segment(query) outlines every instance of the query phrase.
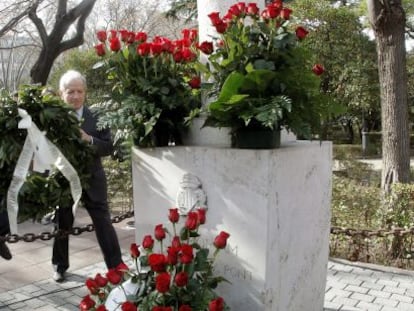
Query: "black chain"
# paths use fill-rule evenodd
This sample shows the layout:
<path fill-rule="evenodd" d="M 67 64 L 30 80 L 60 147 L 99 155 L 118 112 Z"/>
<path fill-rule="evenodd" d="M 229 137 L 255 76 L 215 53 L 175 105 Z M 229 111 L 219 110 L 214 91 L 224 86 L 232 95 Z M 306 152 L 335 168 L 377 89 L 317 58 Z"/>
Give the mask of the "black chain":
<path fill-rule="evenodd" d="M 0 236 L 0 241 L 5 241 L 9 243 L 16 243 L 20 241 L 29 242 L 33 242 L 37 240 L 48 241 L 56 237 L 61 237 L 71 235 L 77 236 L 85 232 L 92 232 L 96 229 L 93 224 L 88 224 L 81 227 L 74 227 L 70 230 L 55 230 L 52 232 L 42 232 L 38 234 L 32 233 L 26 233 L 22 235 L 14 234 L 10 234 L 6 236 Z M 118 223 L 126 219 L 126 218 L 130 218 L 134 216 L 134 211 L 129 211 L 117 216 L 114 216 L 111 220 L 112 223 Z"/>

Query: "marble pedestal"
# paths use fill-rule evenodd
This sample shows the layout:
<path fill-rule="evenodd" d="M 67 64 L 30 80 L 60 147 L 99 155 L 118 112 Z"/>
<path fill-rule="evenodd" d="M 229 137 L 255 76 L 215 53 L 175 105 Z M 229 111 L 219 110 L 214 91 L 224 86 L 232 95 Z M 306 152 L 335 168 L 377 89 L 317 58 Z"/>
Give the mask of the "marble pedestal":
<path fill-rule="evenodd" d="M 227 249 L 219 254 L 216 270 L 233 284 L 221 284 L 218 290 L 233 311 L 321 311 L 323 307 L 327 269 L 330 217 L 332 144 L 328 142 L 316 142 L 300 141 L 282 144 L 281 149 L 267 150 L 253 150 L 205 147 L 173 147 L 146 149 L 133 149 L 133 178 L 136 238 L 140 245 L 144 234 L 152 234 L 156 224 L 167 223 L 168 209 L 174 206 L 181 178 L 186 173 L 192 173 L 198 177 L 207 196 L 208 211 L 204 234 L 207 243 L 222 230 L 231 234 Z"/>

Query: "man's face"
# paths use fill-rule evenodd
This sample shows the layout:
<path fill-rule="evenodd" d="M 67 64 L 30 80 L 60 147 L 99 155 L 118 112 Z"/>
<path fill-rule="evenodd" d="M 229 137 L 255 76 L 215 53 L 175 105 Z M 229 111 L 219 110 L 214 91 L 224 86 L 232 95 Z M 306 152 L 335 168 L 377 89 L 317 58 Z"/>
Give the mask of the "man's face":
<path fill-rule="evenodd" d="M 77 110 L 82 107 L 85 101 L 86 96 L 86 92 L 85 87 L 82 81 L 83 80 L 76 79 L 74 80 L 73 80 L 67 85 L 66 89 L 61 92 L 61 97 L 64 102 L 70 105 L 72 105 L 75 110 Z"/>

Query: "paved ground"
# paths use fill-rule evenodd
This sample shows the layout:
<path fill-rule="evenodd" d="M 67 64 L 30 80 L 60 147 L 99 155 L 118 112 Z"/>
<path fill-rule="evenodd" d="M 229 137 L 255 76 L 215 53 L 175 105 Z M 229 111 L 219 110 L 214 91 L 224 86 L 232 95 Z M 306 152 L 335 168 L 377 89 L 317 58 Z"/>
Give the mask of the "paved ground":
<path fill-rule="evenodd" d="M 0 311 L 19 310 L 36 310 L 40 311 L 65 310 L 78 310 L 79 302 L 86 293 L 84 282 L 86 278 L 106 270 L 95 237 L 94 233 L 84 233 L 79 236 L 71 238 L 71 272 L 66 283 L 58 284 L 51 279 L 52 271 L 50 263 L 51 247 L 51 242 L 38 241 L 30 243 L 21 242 L 9 245 L 15 257 L 10 261 L 0 260 Z M 372 265 L 351 263 L 347 261 L 331 259 L 328 266 L 328 273 L 325 300 L 325 311 L 351 311 L 356 310 L 377 311 L 414 311 L 414 272 Z M 115 225 L 124 254 L 124 258 L 129 258 L 128 250 L 130 245 L 134 240 L 134 230 L 127 226 L 128 219 L 121 223 Z M 20 226 L 20 232 L 34 232 L 47 231 L 51 228 L 37 224 L 25 223 Z M 75 225 L 80 225 L 90 223 L 89 217 L 80 210 Z M 283 311 L 308 311 L 306 310 L 279 310 Z"/>

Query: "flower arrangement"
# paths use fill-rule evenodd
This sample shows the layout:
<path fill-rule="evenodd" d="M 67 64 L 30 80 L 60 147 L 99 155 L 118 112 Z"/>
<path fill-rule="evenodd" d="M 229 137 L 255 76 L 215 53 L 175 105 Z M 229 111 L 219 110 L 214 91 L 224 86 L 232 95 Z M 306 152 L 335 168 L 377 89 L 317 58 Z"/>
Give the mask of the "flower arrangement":
<path fill-rule="evenodd" d="M 133 137 L 136 144 L 140 146 L 166 145 L 170 142 L 181 144 L 180 133 L 185 130 L 184 118 L 194 109 L 201 105 L 199 94 L 200 78 L 194 66 L 198 57 L 197 39 L 198 35 L 196 29 L 183 29 L 181 39 L 173 40 L 160 36 L 155 36 L 151 41 L 145 32 L 136 32 L 125 30 L 97 31 L 97 37 L 99 42 L 95 47 L 96 53 L 103 59 L 95 67 L 105 66 L 107 70 L 107 80 L 111 86 L 111 95 L 106 107 L 110 112 L 100 120 L 103 125 L 129 132 Z"/>
<path fill-rule="evenodd" d="M 218 12 L 212 12 L 208 16 L 218 35 L 214 40 L 215 50 L 209 54 L 206 66 L 210 69 L 213 80 L 213 101 L 208 105 L 205 126 L 224 127 L 231 127 L 233 133 L 242 128 L 278 129 L 284 127 L 298 135 L 308 138 L 319 129 L 321 119 L 325 111 L 325 101 L 320 91 L 320 76 L 325 73 L 322 64 L 313 65 L 314 58 L 308 52 L 303 42 L 310 32 L 292 16 L 292 10 L 284 5 L 282 0 L 275 0 L 262 10 L 254 3 L 239 2 L 231 6 L 222 18 Z"/>
<path fill-rule="evenodd" d="M 177 225 L 181 217 L 177 208 L 169 210 L 168 218 L 172 225 L 172 233 L 162 224 L 155 225 L 153 236 L 149 235 L 145 236 L 140 247 L 134 243 L 130 246 L 130 253 L 135 266 L 135 271 L 131 270 L 123 263 L 115 269 L 110 269 L 105 277 L 98 273 L 94 278 L 87 278 L 86 285 L 90 294 L 84 297 L 80 304 L 80 310 L 106 310 L 110 303 L 109 298 L 112 292 L 118 288 L 122 288 L 125 299 L 115 306 L 121 310 L 158 311 L 220 311 L 228 309 L 222 297 L 217 296 L 214 290 L 220 282 L 225 281 L 223 277 L 213 275 L 213 269 L 214 261 L 220 250 L 225 249 L 230 234 L 223 231 L 215 238 L 213 243 L 215 251 L 209 258 L 209 249 L 199 244 L 199 228 L 206 222 L 206 210 L 201 208 L 188 213 L 183 226 L 178 233 Z M 126 289 L 132 284 L 137 285 L 135 290 Z M 168 234 L 171 242 L 166 246 L 165 242 Z M 159 247 L 155 247 L 157 242 Z M 130 283 L 126 284 L 127 279 Z"/>

